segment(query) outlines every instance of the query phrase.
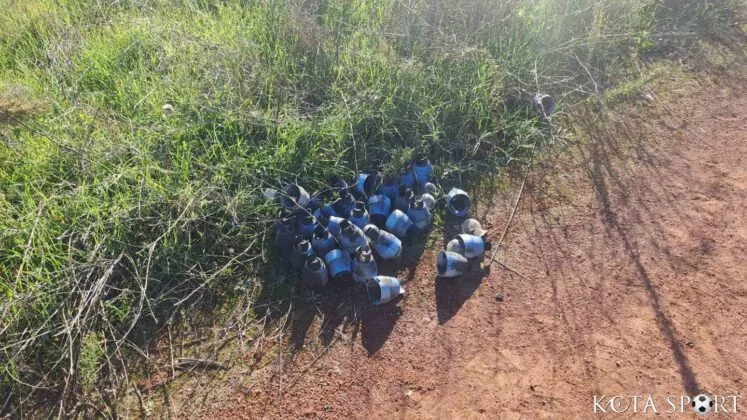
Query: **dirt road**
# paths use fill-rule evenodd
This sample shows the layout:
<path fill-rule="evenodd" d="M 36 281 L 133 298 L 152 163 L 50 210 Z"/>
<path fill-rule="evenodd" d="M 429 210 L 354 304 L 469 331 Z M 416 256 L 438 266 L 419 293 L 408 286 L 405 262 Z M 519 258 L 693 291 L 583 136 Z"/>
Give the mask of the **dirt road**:
<path fill-rule="evenodd" d="M 667 415 L 666 396 L 693 395 L 700 392 L 720 395 L 747 394 L 747 93 L 742 82 L 674 77 L 656 82 L 653 98 L 635 92 L 632 106 L 610 107 L 603 112 L 576 109 L 577 120 L 584 121 L 565 150 L 537 165 L 529 177 L 518 210 L 498 258 L 523 276 L 496 267 L 486 276 L 437 280 L 434 259 L 440 243 L 431 244 L 419 260 L 406 261 L 407 297 L 397 305 L 368 309 L 340 300 L 315 317 L 296 314 L 290 324 L 290 340 L 303 349 L 260 370 L 229 373 L 220 387 L 204 386 L 195 393 L 199 398 L 185 399 L 178 411 L 199 418 L 595 418 L 593 395 L 652 395 L 660 415 Z M 494 197 L 492 204 L 477 207 L 479 214 L 495 238 L 503 229 L 516 196 L 516 189 Z M 741 402 L 741 413 L 729 418 L 747 418 L 747 402 Z M 310 304 L 305 315 L 318 311 Z"/>

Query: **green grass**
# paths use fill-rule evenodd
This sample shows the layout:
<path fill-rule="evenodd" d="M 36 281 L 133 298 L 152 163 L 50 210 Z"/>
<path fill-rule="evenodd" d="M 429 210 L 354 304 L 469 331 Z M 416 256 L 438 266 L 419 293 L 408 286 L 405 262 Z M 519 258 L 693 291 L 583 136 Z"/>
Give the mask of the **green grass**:
<path fill-rule="evenodd" d="M 533 144 L 542 144 L 547 135 L 525 104 L 536 91 L 549 92 L 561 101 L 602 92 L 635 75 L 649 58 L 693 45 L 696 39 L 730 30 L 737 2 L 724 1 L 624 0 L 415 1 L 273 0 L 52 0 L 24 1 L 0 0 L 0 135 L 0 412 L 18 414 L 38 400 L 61 401 L 66 411 L 78 400 L 98 403 L 91 395 L 97 381 L 121 389 L 118 379 L 135 346 L 153 341 L 152 331 L 206 299 L 231 302 L 239 289 L 254 293 L 263 283 L 263 269 L 273 262 L 267 234 L 275 209 L 261 200 L 261 190 L 296 178 L 312 191 L 333 173 L 350 179 L 357 169 L 392 169 L 413 153 L 426 154 L 437 164 L 439 179 L 480 181 L 484 174 L 526 160 Z"/>

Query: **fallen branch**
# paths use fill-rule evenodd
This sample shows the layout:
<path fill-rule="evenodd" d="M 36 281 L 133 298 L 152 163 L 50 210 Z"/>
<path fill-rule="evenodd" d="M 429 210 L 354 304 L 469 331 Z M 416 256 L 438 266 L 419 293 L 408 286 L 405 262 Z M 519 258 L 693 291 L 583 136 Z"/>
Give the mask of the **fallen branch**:
<path fill-rule="evenodd" d="M 177 358 L 175 361 L 174 367 L 181 370 L 188 369 L 196 367 L 201 367 L 207 369 L 216 369 L 227 370 L 229 369 L 227 365 L 217 361 L 207 359 L 193 358 L 189 358 L 183 357 L 181 358 Z"/>
<path fill-rule="evenodd" d="M 495 261 L 495 264 L 499 265 L 502 268 L 517 275 L 525 280 L 530 281 L 531 281 L 531 279 L 514 269 L 498 261 Z"/>
<path fill-rule="evenodd" d="M 515 215 L 517 209 L 525 187 L 526 181 L 528 177 L 531 167 L 531 163 L 529 167 L 528 167 L 522 183 L 516 200 L 505 227 L 499 240 L 495 245 L 495 250 L 493 253 L 489 262 L 489 265 L 492 265 L 499 250 L 501 245 L 503 242 L 511 224 Z"/>

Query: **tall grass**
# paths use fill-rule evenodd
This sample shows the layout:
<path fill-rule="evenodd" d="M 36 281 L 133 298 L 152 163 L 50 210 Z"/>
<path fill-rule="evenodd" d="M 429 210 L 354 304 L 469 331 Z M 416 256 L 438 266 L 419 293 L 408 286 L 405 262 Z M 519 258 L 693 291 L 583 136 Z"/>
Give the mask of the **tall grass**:
<path fill-rule="evenodd" d="M 0 141 L 0 412 L 17 415 L 38 400 L 66 412 L 78 401 L 110 401 L 123 389 L 122 373 L 140 345 L 153 339 L 153 331 L 208 298 L 232 299 L 238 288 L 254 293 L 262 284 L 261 270 L 275 260 L 265 248 L 274 209 L 262 200 L 262 188 L 279 186 L 283 180 L 298 179 L 312 190 L 332 174 L 350 178 L 358 169 L 394 169 L 387 163 L 415 152 L 427 154 L 438 164 L 440 178 L 478 180 L 482 174 L 524 160 L 532 146 L 546 138 L 525 102 L 539 90 L 563 100 L 599 92 L 634 73 L 646 56 L 730 27 L 735 5 L 728 1 L 610 0 L 523 0 L 508 2 L 480 0 L 149 0 L 0 0 Z"/>

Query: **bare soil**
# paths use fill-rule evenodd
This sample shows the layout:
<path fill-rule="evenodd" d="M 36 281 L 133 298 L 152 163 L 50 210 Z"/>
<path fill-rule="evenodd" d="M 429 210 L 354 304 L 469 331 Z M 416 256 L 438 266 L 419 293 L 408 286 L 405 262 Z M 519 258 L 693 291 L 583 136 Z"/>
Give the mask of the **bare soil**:
<path fill-rule="evenodd" d="M 494 266 L 489 274 L 438 280 L 434 263 L 442 238 L 431 240 L 422 255 L 407 255 L 402 278 L 408 293 L 403 300 L 378 307 L 364 305 L 362 296 L 342 297 L 328 304 L 309 304 L 293 313 L 284 340 L 264 346 L 291 350 L 261 369 L 236 368 L 209 381 L 188 382 L 170 409 L 183 418 L 455 418 L 537 419 L 542 418 L 594 418 L 592 395 L 693 395 L 700 392 L 747 395 L 747 226 L 745 214 L 747 207 L 747 91 L 743 80 L 673 75 L 655 82 L 651 97 L 638 90 L 621 104 L 576 106 L 571 112 L 576 123 L 567 146 L 537 163 L 528 178 L 515 217 L 496 259 L 522 275 Z M 495 241 L 503 231 L 519 188 L 494 193 L 490 205 L 480 204 L 477 212 Z M 747 418 L 747 403 L 743 402 L 742 413 L 729 418 Z"/>

